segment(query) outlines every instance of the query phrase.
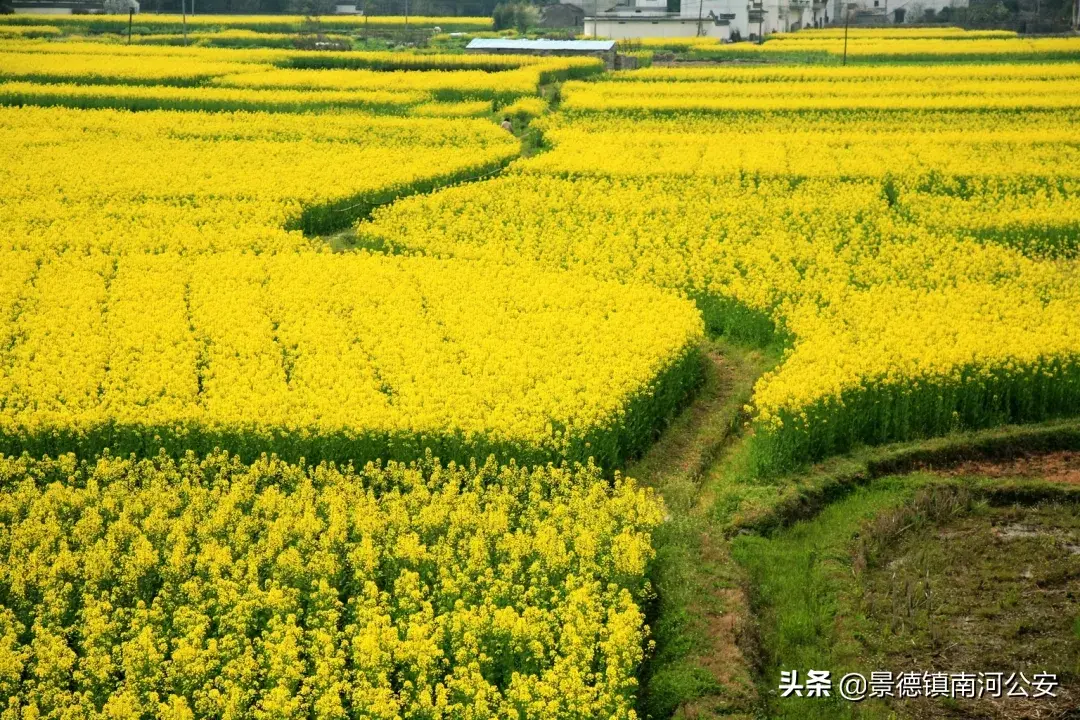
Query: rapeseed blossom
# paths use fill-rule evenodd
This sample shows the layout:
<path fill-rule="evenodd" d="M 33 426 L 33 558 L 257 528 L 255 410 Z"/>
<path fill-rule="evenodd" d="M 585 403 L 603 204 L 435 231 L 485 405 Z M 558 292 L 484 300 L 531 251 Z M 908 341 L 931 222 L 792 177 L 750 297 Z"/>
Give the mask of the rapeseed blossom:
<path fill-rule="evenodd" d="M 261 113 L 132 112 L 25 107 L 0 109 L 0 140 L 10 152 L 0 172 L 6 184 L 0 246 L 14 292 L 0 313 L 4 350 L 0 364 L 0 433 L 5 451 L 96 453 L 106 447 L 139 452 L 227 447 L 248 457 L 273 449 L 285 456 L 364 460 L 415 457 L 428 447 L 458 461 L 491 453 L 524 461 L 597 458 L 607 469 L 643 447 L 698 380 L 695 347 L 702 323 L 687 300 L 654 290 L 490 265 L 333 253 L 300 232 L 338 224 L 386 198 L 490 171 L 518 153 L 518 143 L 490 121 L 385 117 L 345 112 L 314 116 Z"/>
<path fill-rule="evenodd" d="M 54 460 L 0 459 L 0 583 L 6 591 L 0 613 L 0 686 L 7 711 L 29 716 L 73 713 L 131 718 L 147 715 L 309 718 L 380 717 L 575 717 L 635 718 L 636 673 L 648 634 L 640 604 L 651 594 L 644 570 L 652 558 L 651 535 L 663 518 L 663 506 L 651 493 L 620 477 L 612 484 L 594 467 L 445 466 L 429 458 L 417 464 L 367 465 L 359 470 L 287 464 L 270 457 L 246 466 L 223 452 L 204 458 L 80 461 L 68 454 Z"/>
<path fill-rule="evenodd" d="M 538 121 L 552 150 L 513 164 L 514 173 L 495 180 L 401 201 L 377 212 L 357 230 L 403 251 L 583 269 L 595 275 L 679 289 L 697 300 L 709 328 L 760 343 L 779 338 L 789 346 L 783 363 L 755 384 L 754 413 L 760 459 L 768 466 L 783 466 L 866 442 L 880 442 L 1073 412 L 1080 402 L 1080 271 L 1077 264 L 1077 155 L 1071 133 L 1076 121 L 1076 65 L 919 68 L 922 80 L 909 68 L 810 68 L 654 69 L 616 74 L 611 82 L 565 84 L 562 113 Z M 1066 88 L 1045 105 L 1036 90 L 1045 83 Z"/>
<path fill-rule="evenodd" d="M 691 302 L 656 290 L 486 263 L 314 252 L 176 254 L 34 253 L 5 252 L 5 292 L 0 309 L 0 337 L 7 339 L 0 374 L 0 451 L 41 454 L 74 449 L 87 456 L 106 448 L 139 454 L 228 447 L 248 458 L 273 450 L 287 458 L 316 457 L 347 461 L 418 457 L 429 447 L 445 459 L 463 460 L 492 453 L 529 462 L 596 457 L 610 468 L 641 449 L 696 382 L 699 369 L 694 352 L 702 324 Z"/>
<path fill-rule="evenodd" d="M 644 614 L 654 531 L 665 515 L 661 502 L 613 470 L 644 449 L 699 382 L 702 319 L 682 293 L 526 265 L 332 251 L 317 233 L 335 229 L 401 196 L 495 172 L 519 153 L 518 141 L 486 120 L 379 116 L 322 105 L 343 102 L 399 111 L 491 113 L 493 99 L 447 103 L 440 93 L 479 71 L 417 81 L 418 72 L 369 74 L 394 88 L 299 90 L 201 86 L 223 68 L 238 76 L 338 72 L 272 69 L 265 55 L 231 63 L 216 55 L 49 52 L 27 48 L 11 66 L 37 81 L 82 68 L 65 83 L 3 82 L 0 116 L 0 409 L 0 687 L 7 714 L 202 717 L 634 717 L 638 669 L 649 647 Z M 530 93 L 546 73 L 567 71 L 544 61 L 478 79 L 474 87 Z M 547 105 L 533 97 L 505 111 L 538 115 Z"/>

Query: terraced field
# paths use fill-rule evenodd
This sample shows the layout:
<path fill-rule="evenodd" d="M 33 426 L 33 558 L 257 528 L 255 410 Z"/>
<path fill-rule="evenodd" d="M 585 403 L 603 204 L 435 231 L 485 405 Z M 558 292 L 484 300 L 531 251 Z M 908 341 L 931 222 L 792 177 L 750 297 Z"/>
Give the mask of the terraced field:
<path fill-rule="evenodd" d="M 222 47 L 169 45 L 172 17 L 151 16 L 159 42 L 114 43 L 108 18 L 65 18 L 48 27 L 19 17 L 0 19 L 0 622 L 0 712 L 13 717 L 387 718 L 976 717 L 1068 710 L 1078 669 L 1071 485 L 1047 470 L 1038 481 L 1002 475 L 1000 461 L 1080 450 L 1080 305 L 1076 39 L 952 31 L 857 32 L 848 67 L 834 67 L 836 37 L 827 31 L 686 51 L 704 58 L 754 53 L 771 63 L 605 72 L 598 59 L 406 52 L 304 52 L 281 44 L 299 19 L 242 17 L 198 29 Z M 982 656 L 1059 678 L 1062 696 L 1042 704 L 777 702 L 779 671 L 821 665 L 836 672 L 922 664 L 927 671 L 954 671 Z M 999 526 L 1047 529 L 998 558 L 985 557 L 986 539 Z M 1008 575 L 1041 548 L 1048 564 L 1030 577 Z M 971 599 L 992 575 L 1001 597 Z M 935 599 L 914 603 L 898 586 Z"/>

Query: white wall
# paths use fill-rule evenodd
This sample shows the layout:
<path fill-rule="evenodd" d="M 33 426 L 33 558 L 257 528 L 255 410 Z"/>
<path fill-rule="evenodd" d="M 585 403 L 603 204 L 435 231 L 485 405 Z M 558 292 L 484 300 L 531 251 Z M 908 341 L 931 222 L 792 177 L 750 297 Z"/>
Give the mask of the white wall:
<path fill-rule="evenodd" d="M 748 0 L 683 0 L 681 15 L 697 18 L 700 2 L 702 15 L 707 17 L 710 11 L 719 16 L 726 14 L 734 14 L 735 18 L 731 22 L 731 28 L 738 30 L 744 39 L 751 33 L 757 35 L 759 28 L 758 22 L 749 22 Z M 786 0 L 763 0 L 764 16 L 761 29 L 765 35 L 777 32 L 783 32 L 813 25 L 812 4 L 805 7 L 792 8 Z M 824 11 L 818 10 L 819 17 L 823 17 Z"/>
<path fill-rule="evenodd" d="M 727 40 L 732 30 L 738 30 L 743 39 L 759 33 L 759 22 L 749 22 L 748 0 L 682 0 L 679 18 L 662 17 L 651 20 L 640 19 L 619 21 L 612 18 L 598 19 L 595 31 L 593 21 L 588 19 L 584 30 L 585 34 L 620 39 L 651 37 L 689 37 L 697 35 L 699 13 L 703 20 L 703 28 L 707 37 Z M 788 0 L 763 0 L 764 17 L 760 29 L 766 36 L 773 33 L 790 31 L 813 26 L 815 14 L 812 2 L 794 8 Z M 735 15 L 728 26 L 717 26 L 709 17 L 710 11 L 716 16 Z M 819 7 L 816 16 L 823 22 L 826 14 L 833 20 L 833 1 L 828 8 Z M 883 3 L 888 2 L 890 7 L 909 0 L 879 0 Z M 634 0 L 637 7 L 642 8 L 644 2 L 655 2 L 659 0 Z M 930 3 L 947 3 L 954 0 L 925 0 Z M 575 4 L 582 4 L 585 0 L 562 0 Z M 862 0 L 872 7 L 873 0 Z"/>
<path fill-rule="evenodd" d="M 917 22 L 917 18 L 923 10 L 929 9 L 940 10 L 946 7 L 968 7 L 968 0 L 878 0 L 880 5 L 874 6 L 874 0 L 858 0 L 858 8 L 873 9 L 884 9 L 887 14 L 887 21 L 891 23 L 893 10 L 903 7 L 907 12 L 906 22 Z M 830 3 L 830 17 L 834 14 L 842 23 L 843 15 L 842 8 L 844 4 L 839 0 L 834 3 Z"/>
<path fill-rule="evenodd" d="M 610 19 L 587 19 L 584 28 L 584 35 L 610 38 L 615 40 L 632 39 L 647 37 L 693 37 L 698 35 L 698 24 L 696 15 L 692 18 L 686 17 L 675 19 L 664 18 L 653 21 L 643 21 L 639 20 L 621 21 Z M 715 25 L 711 20 L 706 19 L 701 23 L 706 37 L 724 39 L 728 37 L 728 27 Z"/>

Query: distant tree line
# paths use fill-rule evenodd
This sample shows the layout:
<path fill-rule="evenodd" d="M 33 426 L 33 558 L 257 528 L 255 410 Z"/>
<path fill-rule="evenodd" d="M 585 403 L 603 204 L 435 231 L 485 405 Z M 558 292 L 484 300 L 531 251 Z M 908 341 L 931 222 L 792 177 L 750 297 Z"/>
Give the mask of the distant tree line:
<path fill-rule="evenodd" d="M 539 9 L 547 5 L 556 4 L 562 0 L 415 0 L 184 0 L 190 13 L 193 2 L 196 13 L 217 14 L 293 14 L 316 15 L 333 13 L 337 4 L 356 4 L 359 11 L 371 16 L 402 15 L 454 16 L 493 17 L 497 29 L 534 27 L 539 19 Z M 181 13 L 181 0 L 141 0 L 142 12 Z M 9 0 L 0 0 L 1 7 Z"/>
<path fill-rule="evenodd" d="M 939 23 L 956 25 L 971 29 L 1006 29 L 1026 33 L 1052 33 L 1068 31 L 1071 27 L 1075 0 L 970 0 L 968 7 L 948 6 L 939 9 L 925 8 L 918 1 L 909 5 L 907 21 L 917 23 Z"/>
<path fill-rule="evenodd" d="M 355 4 L 368 15 L 406 15 L 406 0 L 185 0 L 189 10 L 194 1 L 195 13 L 270 14 L 325 14 L 333 11 L 336 4 Z M 408 14 L 413 15 L 491 17 L 501 0 L 407 0 Z M 142 12 L 181 13 L 181 0 L 141 0 Z"/>

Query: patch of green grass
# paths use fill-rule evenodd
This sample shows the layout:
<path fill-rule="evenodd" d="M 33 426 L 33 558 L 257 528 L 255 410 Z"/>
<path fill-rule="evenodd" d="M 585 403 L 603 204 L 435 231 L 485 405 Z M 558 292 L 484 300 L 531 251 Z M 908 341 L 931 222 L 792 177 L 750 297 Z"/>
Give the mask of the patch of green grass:
<path fill-rule="evenodd" d="M 744 434 L 706 473 L 702 482 L 703 496 L 711 498 L 713 521 L 729 535 L 747 531 L 767 533 L 800 519 L 812 517 L 830 503 L 841 499 L 854 488 L 888 475 L 898 475 L 925 468 L 947 467 L 971 460 L 1004 461 L 1025 455 L 1080 449 L 1080 421 L 1070 419 L 1027 425 L 1011 425 L 986 430 L 957 432 L 937 438 L 878 446 L 862 446 L 845 455 L 833 457 L 790 473 L 777 475 L 761 473 L 754 459 L 754 435 Z M 1005 482 L 994 485 L 994 493 L 1016 493 L 1010 501 L 1022 501 L 1029 488 Z M 1043 487 L 1036 493 L 1041 497 L 1054 489 Z"/>
<path fill-rule="evenodd" d="M 714 336 L 703 343 L 702 350 L 706 365 L 703 382 L 690 406 L 671 423 L 664 433 L 645 455 L 625 469 L 625 474 L 657 489 L 673 511 L 682 514 L 693 512 L 698 502 L 698 491 L 705 473 L 721 453 L 735 438 L 745 422 L 744 405 L 749 402 L 754 381 L 781 360 L 779 351 L 750 347 Z"/>
<path fill-rule="evenodd" d="M 775 688 L 782 670 L 798 669 L 803 676 L 808 669 L 840 671 L 838 664 L 843 655 L 836 647 L 841 644 L 843 623 L 851 618 L 842 617 L 841 596 L 857 593 L 853 559 L 849 547 L 860 526 L 886 510 L 897 508 L 912 499 L 915 487 L 898 479 L 856 490 L 843 501 L 829 506 L 812 520 L 799 522 L 773 538 L 749 535 L 735 538 L 732 543 L 732 556 L 747 571 L 752 589 L 752 608 L 759 623 L 761 643 L 765 652 L 762 670 L 765 688 Z M 770 717 L 846 717 L 845 707 L 836 702 L 795 701 L 771 704 Z"/>
<path fill-rule="evenodd" d="M 1031 453 L 1080 448 L 1080 423 L 1074 420 L 962 433 L 916 442 L 864 448 L 788 475 L 764 477 L 756 473 L 742 409 L 758 376 L 781 359 L 780 349 L 753 349 L 725 340 L 711 340 L 704 353 L 726 360 L 737 369 L 728 379 L 713 366 L 693 404 L 680 415 L 644 457 L 626 470 L 628 474 L 658 489 L 667 501 L 672 517 L 656 535 L 657 554 L 652 579 L 658 597 L 648 616 L 657 648 L 642 670 L 639 710 L 642 717 L 711 718 L 773 717 L 758 693 L 774 689 L 778 678 L 761 655 L 759 632 L 746 592 L 753 585 L 746 566 L 732 560 L 730 543 L 752 543 L 756 534 L 776 532 L 801 520 L 811 520 L 824 510 L 863 490 L 884 489 L 885 495 L 860 496 L 872 517 L 875 501 L 902 506 L 919 491 L 911 479 L 883 480 L 886 476 L 973 460 L 1003 460 Z M 1071 494 L 1065 487 L 1000 480 L 979 490 L 991 502 L 1028 504 L 1054 497 L 1066 501 Z M 792 621 L 793 632 L 818 633 L 831 604 L 811 605 Z M 817 717 L 846 717 L 851 707 L 823 704 Z M 804 557 L 802 569 L 830 566 L 819 552 L 812 563 Z M 819 710 L 801 705 L 794 718 Z M 888 488 L 890 481 L 904 492 L 895 497 Z"/>
<path fill-rule="evenodd" d="M 917 484 L 931 478 L 887 479 L 892 475 L 955 465 L 969 460 L 1002 461 L 1027 455 L 1080 448 L 1080 422 L 1071 420 L 959 433 L 929 440 L 863 448 L 789 474 L 761 476 L 756 471 L 740 405 L 748 398 L 754 379 L 781 357 L 778 350 L 761 351 L 714 341 L 720 355 L 744 364 L 749 351 L 757 353 L 726 400 L 713 408 L 707 398 L 719 396 L 717 378 L 707 379 L 697 401 L 672 425 L 658 444 L 627 472 L 658 488 L 672 510 L 672 518 L 657 535 L 658 554 L 653 579 L 659 598 L 649 618 L 658 649 L 643 671 L 640 710 L 643 717 L 712 718 L 771 717 L 772 707 L 762 706 L 758 690 L 745 684 L 758 680 L 763 694 L 775 688 L 779 672 L 761 654 L 760 634 L 746 594 L 754 585 L 747 566 L 731 559 L 730 543 L 769 543 L 759 535 L 778 533 L 800 521 L 810 522 L 854 496 L 866 511 L 859 517 L 876 517 L 883 507 L 904 507 L 919 491 Z M 979 493 L 994 504 L 1030 504 L 1052 499 L 1065 502 L 1074 494 L 1066 486 L 999 479 L 979 487 Z M 804 602 L 789 625 L 789 631 L 826 639 L 832 604 Z M 847 717 L 852 708 L 824 703 L 820 708 L 799 706 L 793 717 Z M 836 566 L 836 557 L 819 552 L 812 558 L 802 556 L 801 575 Z M 814 532 L 843 538 L 844 510 L 823 516 L 834 525 Z M 827 575 L 820 583 L 847 581 L 842 570 Z M 719 429 L 720 443 L 708 439 L 701 427 Z M 707 453 L 677 450 L 679 444 L 713 449 Z M 862 631 L 852 631 L 849 643 Z"/>
<path fill-rule="evenodd" d="M 649 610 L 649 622 L 656 649 L 643 668 L 639 710 L 642 717 L 665 718 L 691 703 L 708 703 L 711 713 L 744 712 L 756 703 L 751 665 L 743 656 L 745 646 L 739 647 L 740 628 L 748 616 L 742 593 L 743 575 L 727 554 L 726 541 L 713 526 L 698 491 L 706 469 L 738 434 L 744 421 L 743 406 L 749 399 L 755 379 L 779 360 L 779 353 L 752 348 L 714 337 L 701 348 L 707 363 L 703 383 L 694 399 L 642 458 L 626 468 L 626 474 L 656 489 L 665 499 L 671 518 L 653 535 L 657 553 L 652 578 L 658 600 Z"/>
<path fill-rule="evenodd" d="M 325 242 L 333 252 L 346 252 L 360 250 L 366 250 L 378 253 L 391 254 L 396 254 L 394 248 L 388 246 L 383 239 L 369 236 L 362 236 L 357 233 L 355 225 L 340 231 L 332 235 L 320 237 L 318 241 Z"/>

